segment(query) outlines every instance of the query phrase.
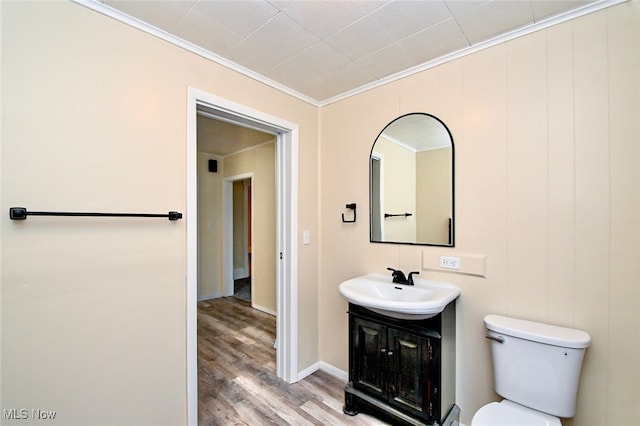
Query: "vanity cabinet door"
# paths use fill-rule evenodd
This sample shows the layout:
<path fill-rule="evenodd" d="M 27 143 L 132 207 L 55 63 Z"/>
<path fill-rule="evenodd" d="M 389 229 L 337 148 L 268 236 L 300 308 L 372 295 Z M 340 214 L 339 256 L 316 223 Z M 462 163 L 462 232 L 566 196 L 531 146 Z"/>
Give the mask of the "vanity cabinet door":
<path fill-rule="evenodd" d="M 440 414 L 433 411 L 439 406 L 437 387 L 437 371 L 434 354 L 436 350 L 437 340 L 394 329 L 388 328 L 388 363 L 389 375 L 388 394 L 389 402 L 404 411 L 408 411 L 419 417 L 429 421 L 437 420 Z"/>
<path fill-rule="evenodd" d="M 353 370 L 352 375 L 354 387 L 359 388 L 373 394 L 386 399 L 386 385 L 385 381 L 386 377 L 387 327 L 375 322 L 367 321 L 356 317 L 353 323 L 352 337 L 354 339 L 352 347 Z"/>

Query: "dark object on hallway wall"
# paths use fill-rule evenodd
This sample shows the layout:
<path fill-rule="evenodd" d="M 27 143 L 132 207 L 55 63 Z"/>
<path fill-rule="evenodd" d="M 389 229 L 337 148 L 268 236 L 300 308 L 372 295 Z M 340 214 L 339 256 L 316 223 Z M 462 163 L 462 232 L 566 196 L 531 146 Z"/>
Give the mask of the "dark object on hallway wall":
<path fill-rule="evenodd" d="M 218 169 L 218 167 L 217 160 L 211 159 L 209 159 L 208 162 L 208 168 L 209 172 L 216 173 L 217 173 Z"/>

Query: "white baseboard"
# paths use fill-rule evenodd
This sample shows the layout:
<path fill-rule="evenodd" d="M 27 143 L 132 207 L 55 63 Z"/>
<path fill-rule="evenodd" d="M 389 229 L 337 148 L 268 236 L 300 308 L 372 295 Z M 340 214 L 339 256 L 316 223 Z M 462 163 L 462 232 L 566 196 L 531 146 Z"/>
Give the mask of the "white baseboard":
<path fill-rule="evenodd" d="M 248 271 L 244 268 L 235 268 L 233 272 L 233 276 L 234 280 L 239 279 L 247 278 L 249 276 Z"/>
<path fill-rule="evenodd" d="M 273 316 L 276 316 L 276 311 L 273 310 L 256 304 L 252 303 L 252 308 L 256 309 L 265 313 L 269 314 Z"/>
<path fill-rule="evenodd" d="M 222 297 L 222 296 L 220 292 L 216 292 L 216 293 L 202 295 L 198 296 L 197 302 L 198 300 L 198 302 L 207 300 L 214 299 Z"/>
<path fill-rule="evenodd" d="M 347 372 L 325 362 L 320 362 L 320 367 L 319 369 L 333 376 L 346 382 L 348 381 L 349 377 Z"/>
<path fill-rule="evenodd" d="M 298 373 L 298 380 L 302 380 L 308 376 L 319 370 L 323 371 L 332 376 L 344 381 L 348 381 L 348 373 L 330 364 L 323 361 L 320 361 L 315 363 L 303 370 Z"/>
<path fill-rule="evenodd" d="M 316 362 L 298 373 L 298 381 L 302 380 L 308 376 L 309 376 L 314 373 L 320 369 L 320 362 Z"/>

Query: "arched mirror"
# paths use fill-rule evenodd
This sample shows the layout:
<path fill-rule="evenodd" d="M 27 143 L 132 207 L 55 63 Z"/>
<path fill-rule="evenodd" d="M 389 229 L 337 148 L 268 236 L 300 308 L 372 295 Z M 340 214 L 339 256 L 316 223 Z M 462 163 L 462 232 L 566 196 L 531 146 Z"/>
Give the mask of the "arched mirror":
<path fill-rule="evenodd" d="M 454 146 L 451 133 L 441 120 L 432 115 L 424 113 L 411 113 L 395 119 L 382 130 L 374 142 L 370 157 L 370 241 L 375 242 L 412 244 L 442 246 L 454 246 Z"/>

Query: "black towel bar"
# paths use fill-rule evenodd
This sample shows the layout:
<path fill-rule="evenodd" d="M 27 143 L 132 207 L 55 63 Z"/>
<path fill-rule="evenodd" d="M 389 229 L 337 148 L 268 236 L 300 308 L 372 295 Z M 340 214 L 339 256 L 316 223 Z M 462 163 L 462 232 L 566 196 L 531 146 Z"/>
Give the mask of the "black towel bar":
<path fill-rule="evenodd" d="M 410 213 L 392 214 L 386 213 L 384 215 L 385 218 L 394 217 L 408 217 L 413 215 Z"/>
<path fill-rule="evenodd" d="M 171 211 L 166 214 L 133 213 L 108 213 L 86 212 L 55 212 L 33 211 L 27 211 L 27 209 L 23 207 L 11 207 L 9 210 L 11 220 L 26 220 L 27 216 L 74 216 L 97 217 L 158 217 L 167 218 L 171 221 L 182 219 L 182 213 Z"/>

